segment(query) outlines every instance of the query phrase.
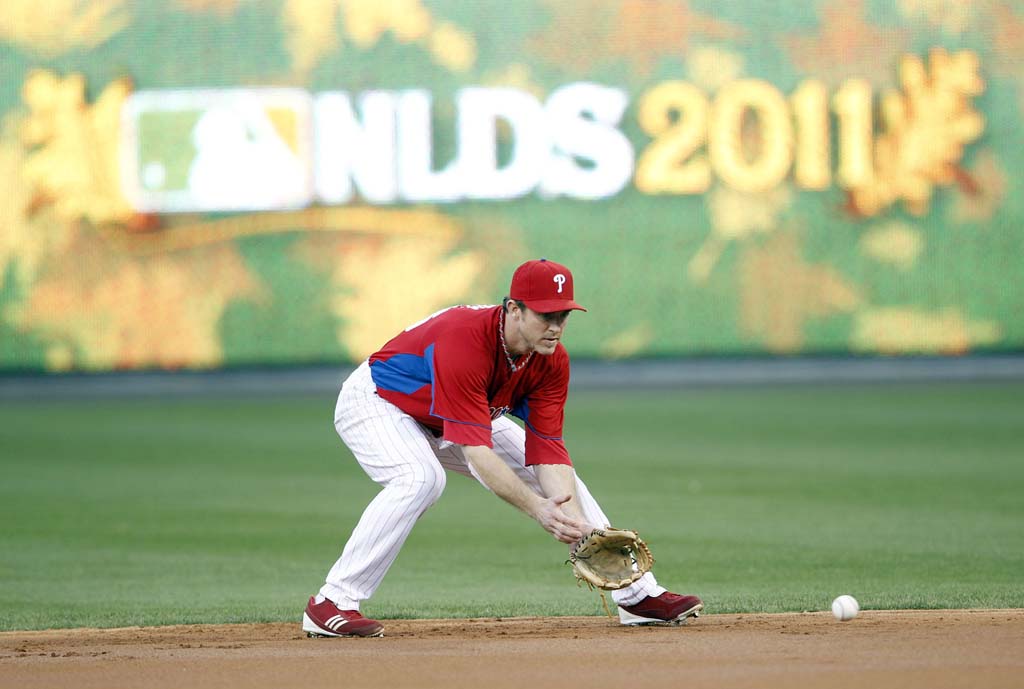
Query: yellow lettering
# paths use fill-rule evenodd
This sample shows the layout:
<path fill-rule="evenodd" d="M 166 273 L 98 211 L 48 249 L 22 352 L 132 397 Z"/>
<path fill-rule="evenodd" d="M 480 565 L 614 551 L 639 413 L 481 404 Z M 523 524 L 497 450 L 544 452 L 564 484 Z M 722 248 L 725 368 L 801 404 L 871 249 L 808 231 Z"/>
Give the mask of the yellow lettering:
<path fill-rule="evenodd" d="M 747 79 L 729 83 L 720 90 L 715 101 L 712 120 L 708 135 L 708 149 L 712 167 L 723 181 L 738 190 L 749 192 L 761 192 L 775 187 L 785 179 L 793 160 L 793 128 L 786 99 L 772 84 L 761 80 Z M 756 117 L 757 129 L 745 127 L 745 119 L 748 112 Z M 745 145 L 744 136 L 746 132 L 756 143 L 751 146 Z M 747 155 L 748 147 L 756 149 L 751 157 Z"/>
<path fill-rule="evenodd" d="M 804 80 L 790 98 L 790 100 L 796 122 L 796 144 L 794 168 L 794 178 L 797 185 L 803 189 L 820 190 L 827 189 L 831 183 L 830 158 L 830 128 L 827 90 L 825 84 L 817 80 Z"/>
<path fill-rule="evenodd" d="M 652 194 L 698 194 L 706 191 L 711 185 L 711 170 L 706 156 L 694 154 L 705 141 L 709 106 L 707 97 L 691 83 L 680 81 L 670 81 L 658 85 L 643 95 L 639 107 L 639 123 L 644 132 L 655 138 L 646 148 L 639 158 L 636 175 L 636 186 L 642 192 Z"/>

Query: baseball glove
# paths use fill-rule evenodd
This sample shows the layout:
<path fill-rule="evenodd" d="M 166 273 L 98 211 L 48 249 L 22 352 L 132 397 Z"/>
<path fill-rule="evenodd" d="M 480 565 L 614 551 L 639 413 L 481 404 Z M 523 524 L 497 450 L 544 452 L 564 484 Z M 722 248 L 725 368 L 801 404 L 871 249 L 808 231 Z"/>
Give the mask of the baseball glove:
<path fill-rule="evenodd" d="M 648 547 L 635 531 L 609 527 L 604 529 L 595 529 L 575 545 L 567 562 L 571 563 L 577 580 L 599 589 L 612 590 L 624 588 L 642 577 L 654 565 L 654 559 Z"/>

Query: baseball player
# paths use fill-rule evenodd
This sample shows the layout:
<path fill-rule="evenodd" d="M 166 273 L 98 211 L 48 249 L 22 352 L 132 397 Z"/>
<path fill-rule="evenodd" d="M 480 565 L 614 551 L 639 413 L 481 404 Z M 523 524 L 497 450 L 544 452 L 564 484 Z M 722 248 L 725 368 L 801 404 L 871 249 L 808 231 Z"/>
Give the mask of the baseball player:
<path fill-rule="evenodd" d="M 561 435 L 569 377 L 569 356 L 560 341 L 572 310 L 586 310 L 574 301 L 573 276 L 567 267 L 544 259 L 527 261 L 516 269 L 503 305 L 450 307 L 406 328 L 360 365 L 344 383 L 335 409 L 334 427 L 367 474 L 383 488 L 364 512 L 319 593 L 308 600 L 302 628 L 312 636 L 382 636 L 383 624 L 360 615 L 360 603 L 372 597 L 419 517 L 441 496 L 449 470 L 472 478 L 532 518 L 559 541 L 572 545 L 595 527 L 608 527 L 609 521 L 582 481 L 577 477 Z M 697 596 L 668 593 L 649 572 L 631 586 L 612 592 L 623 625 L 679 622 L 697 614 L 704 606 Z M 524 428 L 508 419 L 506 413 L 520 418 Z"/>

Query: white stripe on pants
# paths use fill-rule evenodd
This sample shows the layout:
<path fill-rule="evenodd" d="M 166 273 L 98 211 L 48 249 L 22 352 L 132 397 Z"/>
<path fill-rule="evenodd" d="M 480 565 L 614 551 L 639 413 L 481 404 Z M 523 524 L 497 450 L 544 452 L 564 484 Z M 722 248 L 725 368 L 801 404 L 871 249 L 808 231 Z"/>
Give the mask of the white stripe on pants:
<path fill-rule="evenodd" d="M 370 478 L 382 486 L 382 490 L 369 504 L 353 531 L 340 557 L 331 569 L 320 593 L 343 609 L 359 609 L 359 604 L 374 594 L 418 519 L 440 496 L 445 486 L 445 469 L 477 479 L 459 447 L 436 438 L 414 419 L 376 394 L 368 365 L 366 361 L 346 379 L 339 396 L 335 414 L 335 428 Z M 494 450 L 525 483 L 538 494 L 542 493 L 532 468 L 525 467 L 525 433 L 522 428 L 503 416 L 492 423 Z M 617 604 L 631 605 L 650 595 L 660 595 L 664 590 L 649 572 L 644 578 L 627 588 L 611 593 Z M 577 497 L 586 520 L 595 525 L 607 526 L 609 522 L 583 482 L 576 477 Z"/>

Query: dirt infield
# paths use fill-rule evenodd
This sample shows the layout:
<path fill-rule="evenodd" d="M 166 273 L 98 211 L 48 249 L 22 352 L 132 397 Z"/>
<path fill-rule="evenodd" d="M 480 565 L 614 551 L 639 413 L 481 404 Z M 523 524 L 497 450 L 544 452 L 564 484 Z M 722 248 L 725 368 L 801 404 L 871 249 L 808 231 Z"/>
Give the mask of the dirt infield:
<path fill-rule="evenodd" d="M 517 687 L 564 687 L 582 684 L 598 687 L 671 686 L 769 689 L 800 686 L 826 688 L 854 687 L 943 689 L 956 687 L 1019 688 L 1024 684 L 1024 610 L 863 612 L 856 620 L 839 624 L 827 613 L 763 615 L 707 615 L 680 628 L 623 628 L 604 618 L 541 618 L 387 621 L 384 639 L 307 639 L 296 624 L 204 625 L 149 628 L 52 630 L 0 633 L 0 687 L 157 688 L 335 686 L 391 689 L 432 687 L 502 689 Z"/>

